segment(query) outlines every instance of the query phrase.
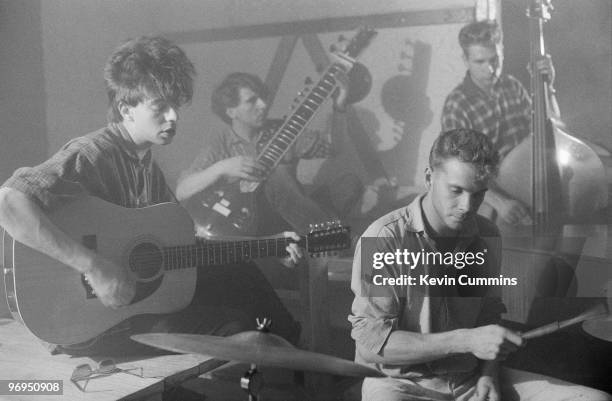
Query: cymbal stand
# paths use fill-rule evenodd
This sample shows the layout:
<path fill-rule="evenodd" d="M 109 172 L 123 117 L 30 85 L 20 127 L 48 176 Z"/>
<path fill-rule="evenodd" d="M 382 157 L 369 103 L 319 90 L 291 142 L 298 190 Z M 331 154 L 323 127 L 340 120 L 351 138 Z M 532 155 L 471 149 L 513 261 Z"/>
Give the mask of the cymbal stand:
<path fill-rule="evenodd" d="M 258 401 L 258 395 L 264 387 L 264 382 L 263 375 L 258 370 L 256 364 L 252 363 L 249 370 L 246 372 L 240 380 L 240 387 L 247 392 L 249 401 Z M 261 320 L 257 317 L 256 321 L 257 325 L 257 330 L 263 332 L 269 332 L 272 321 L 266 317 Z"/>
<path fill-rule="evenodd" d="M 263 376 L 257 369 L 256 364 L 251 364 L 251 368 L 246 372 L 240 380 L 241 388 L 247 392 L 249 401 L 258 401 L 258 395 L 263 388 L 264 384 Z"/>

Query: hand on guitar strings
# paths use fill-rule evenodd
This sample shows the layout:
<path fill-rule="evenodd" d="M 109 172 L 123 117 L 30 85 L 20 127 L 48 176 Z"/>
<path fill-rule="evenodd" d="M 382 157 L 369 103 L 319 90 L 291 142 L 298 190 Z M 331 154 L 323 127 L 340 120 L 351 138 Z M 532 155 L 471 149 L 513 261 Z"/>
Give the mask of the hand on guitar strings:
<path fill-rule="evenodd" d="M 225 159 L 218 162 L 218 167 L 220 170 L 220 174 L 229 179 L 234 178 L 242 179 L 250 181 L 259 181 L 265 172 L 265 167 L 254 158 L 246 156 L 236 156 L 234 157 Z"/>
<path fill-rule="evenodd" d="M 297 243 L 291 243 L 287 245 L 286 250 L 289 255 L 285 257 L 280 259 L 282 265 L 288 268 L 292 268 L 296 266 L 299 260 L 303 258 L 303 252 Z M 285 238 L 290 238 L 296 242 L 300 240 L 300 237 L 294 232 L 285 231 L 280 235 Z"/>
<path fill-rule="evenodd" d="M 97 255 L 94 260 L 93 267 L 85 275 L 88 282 L 103 305 L 115 309 L 122 306 L 128 305 L 135 296 L 135 284 L 133 278 L 127 273 L 125 269 L 112 262 L 107 259 Z"/>
<path fill-rule="evenodd" d="M 346 101 L 348 97 L 349 85 L 349 80 L 348 76 L 345 72 L 340 71 L 334 74 L 338 87 L 334 92 L 332 96 L 334 101 L 334 109 L 338 111 L 344 111 L 346 107 Z"/>

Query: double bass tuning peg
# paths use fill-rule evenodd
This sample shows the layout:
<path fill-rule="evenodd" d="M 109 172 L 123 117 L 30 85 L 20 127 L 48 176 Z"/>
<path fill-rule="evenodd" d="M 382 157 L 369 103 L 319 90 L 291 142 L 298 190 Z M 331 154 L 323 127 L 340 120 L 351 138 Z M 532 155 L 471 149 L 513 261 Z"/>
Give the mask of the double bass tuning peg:
<path fill-rule="evenodd" d="M 304 81 L 304 84 L 306 85 L 310 85 L 314 82 L 313 81 L 310 77 L 306 77 Z"/>

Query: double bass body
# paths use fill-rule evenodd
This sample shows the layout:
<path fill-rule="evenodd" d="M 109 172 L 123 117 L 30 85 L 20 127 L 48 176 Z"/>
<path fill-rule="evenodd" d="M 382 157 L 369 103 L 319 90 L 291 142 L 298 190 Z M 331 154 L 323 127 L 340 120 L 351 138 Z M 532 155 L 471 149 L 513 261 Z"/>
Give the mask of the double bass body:
<path fill-rule="evenodd" d="M 593 223 L 599 211 L 605 208 L 608 202 L 605 168 L 599 156 L 588 144 L 564 131 L 560 127 L 552 125 L 555 145 L 554 156 L 560 179 L 560 192 L 552 201 L 558 209 L 564 211 L 562 224 L 584 224 Z M 532 192 L 533 182 L 532 160 L 533 154 L 532 136 L 530 135 L 512 150 L 501 163 L 497 183 L 500 188 L 530 207 L 533 208 Z"/>

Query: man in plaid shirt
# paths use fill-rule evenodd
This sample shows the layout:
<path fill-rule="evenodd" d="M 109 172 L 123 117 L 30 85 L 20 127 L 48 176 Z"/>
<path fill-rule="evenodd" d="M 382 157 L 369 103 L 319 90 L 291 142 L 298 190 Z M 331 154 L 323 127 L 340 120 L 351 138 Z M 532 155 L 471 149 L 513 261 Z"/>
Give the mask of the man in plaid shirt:
<path fill-rule="evenodd" d="M 501 31 L 495 22 L 481 21 L 469 24 L 462 28 L 459 34 L 459 42 L 463 50 L 463 57 L 467 70 L 464 80 L 446 98 L 441 119 L 442 132 L 457 128 L 470 128 L 484 133 L 490 138 L 503 158 L 531 132 L 531 100 L 528 92 L 518 80 L 510 75 L 501 74 L 502 60 Z M 527 206 L 493 185 L 486 194 L 485 203 L 494 209 L 498 217 L 507 223 L 515 225 L 532 223 Z M 550 57 L 546 56 L 536 62 L 536 70 L 548 76 L 551 114 L 558 117 L 559 113 L 552 86 L 554 78 L 554 70 Z"/>

